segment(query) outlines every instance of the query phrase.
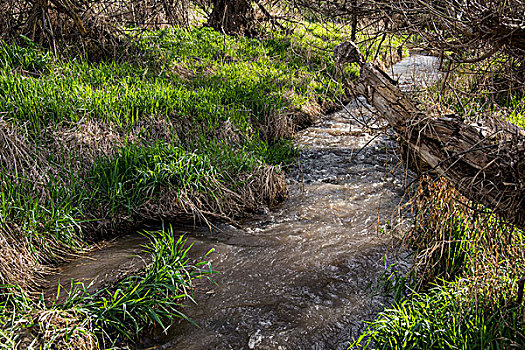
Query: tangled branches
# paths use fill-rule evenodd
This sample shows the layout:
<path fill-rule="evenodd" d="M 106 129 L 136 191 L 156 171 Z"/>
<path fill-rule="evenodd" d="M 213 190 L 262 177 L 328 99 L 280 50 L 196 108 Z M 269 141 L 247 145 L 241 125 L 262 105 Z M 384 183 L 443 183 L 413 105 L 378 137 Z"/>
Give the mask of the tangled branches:
<path fill-rule="evenodd" d="M 313 0 L 295 0 L 293 5 L 316 15 L 352 24 L 356 30 L 375 38 L 389 33 L 397 35 L 406 34 L 414 44 L 426 51 L 437 53 L 455 66 L 466 63 L 473 64 L 493 58 L 498 82 L 505 81 L 497 87 L 498 93 L 507 92 L 518 93 L 524 96 L 525 75 L 525 3 L 520 0 L 483 0 L 463 1 L 441 0 L 430 1 L 420 0 L 398 0 L 394 1 L 378 0 L 329 0 L 321 3 Z"/>
<path fill-rule="evenodd" d="M 188 0 L 37 0 L 7 0 L 0 3 L 0 39 L 8 39 L 23 35 L 38 43 L 51 49 L 55 54 L 59 54 L 60 45 L 81 42 L 88 51 L 93 52 L 101 49 L 105 51 L 118 45 L 126 35 L 122 28 L 142 27 L 155 28 L 168 24 L 188 24 Z"/>
<path fill-rule="evenodd" d="M 505 1 L 501 0 L 485 0 L 463 1 L 440 0 L 436 1 L 410 0 L 387 1 L 381 0 L 331 0 L 320 3 L 310 0 L 295 0 L 294 5 L 300 8 L 319 14 L 346 21 L 353 17 L 358 17 L 360 30 L 373 24 L 382 23 L 383 27 L 375 27 L 379 30 L 386 30 L 398 33 L 417 34 L 421 36 L 429 47 L 464 54 L 468 54 L 477 49 L 484 49 L 489 47 L 494 51 L 504 48 L 515 57 L 525 54 L 525 2 L 518 0 Z"/>

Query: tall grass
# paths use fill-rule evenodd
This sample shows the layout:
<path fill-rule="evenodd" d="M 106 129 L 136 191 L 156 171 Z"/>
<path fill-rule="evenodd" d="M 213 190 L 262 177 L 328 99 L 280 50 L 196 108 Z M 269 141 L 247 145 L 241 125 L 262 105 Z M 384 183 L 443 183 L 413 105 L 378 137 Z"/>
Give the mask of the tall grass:
<path fill-rule="evenodd" d="M 4 229 L 23 236 L 38 263 L 57 261 L 65 253 L 78 249 L 94 235 L 101 237 L 100 232 L 92 232 L 97 223 L 109 218 L 114 228 L 125 217 L 133 217 L 131 224 L 136 225 L 144 218 L 151 218 L 150 213 L 135 214 L 148 202 L 161 201 L 162 193 L 174 195 L 165 216 L 206 213 L 227 216 L 241 215 L 244 209 L 265 203 L 254 199 L 243 204 L 243 189 L 265 174 L 265 168 L 290 163 L 295 155 L 293 145 L 282 137 L 291 137 L 290 122 L 274 123 L 291 105 L 280 96 L 284 85 L 291 90 L 311 83 L 292 79 L 295 70 L 286 61 L 267 57 L 265 45 L 255 40 L 232 38 L 204 29 L 184 30 L 175 28 L 167 31 L 154 32 L 139 43 L 138 62 L 135 58 L 94 63 L 79 60 L 62 61 L 54 59 L 44 50 L 31 43 L 24 46 L 2 43 L 0 53 L 0 114 L 5 142 L 14 146 L 1 159 L 2 212 L 0 216 Z M 229 64 L 216 54 L 223 46 L 226 40 L 237 62 Z M 213 75 L 198 70 L 190 62 L 205 61 Z M 199 43 L 199 50 L 185 46 L 189 43 Z M 314 96 L 305 94 L 298 103 Z M 231 207 L 223 212 L 214 212 L 223 207 Z M 191 79 L 182 73 L 191 71 Z M 258 57 L 264 62 L 250 61 Z M 278 193 L 269 197 L 284 197 Z M 4 277 L 4 282 L 15 282 Z"/>
<path fill-rule="evenodd" d="M 518 348 L 524 344 L 525 338 L 522 327 L 523 323 L 522 307 L 516 307 L 497 309 L 491 312 L 486 309 L 484 301 L 473 299 L 460 288 L 448 284 L 430 289 L 427 293 L 416 293 L 409 299 L 405 299 L 382 312 L 376 320 L 370 323 L 367 330 L 352 344 L 350 348 L 379 349 L 459 349 L 465 350 L 482 349 L 501 349 Z"/>
<path fill-rule="evenodd" d="M 523 301 L 518 305 L 518 283 L 525 270 L 525 233 L 503 222 L 485 208 L 476 206 L 460 195 L 445 180 L 435 181 L 425 179 L 416 203 L 415 229 L 405 238 L 415 252 L 415 264 L 412 275 L 415 279 L 391 278 L 383 285 L 395 292 L 394 304 L 382 312 L 353 344 L 352 348 L 379 349 L 501 349 L 522 348 L 525 344 L 525 317 Z"/>

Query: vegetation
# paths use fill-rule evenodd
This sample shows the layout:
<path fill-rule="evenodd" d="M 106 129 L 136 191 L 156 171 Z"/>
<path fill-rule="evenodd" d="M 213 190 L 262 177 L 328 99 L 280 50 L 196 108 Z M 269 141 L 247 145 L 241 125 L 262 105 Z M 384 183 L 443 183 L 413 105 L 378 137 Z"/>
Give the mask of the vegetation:
<path fill-rule="evenodd" d="M 297 117 L 303 124 L 329 106 L 334 97 L 345 93 L 339 83 L 313 73 L 326 59 L 304 65 L 287 49 L 297 43 L 276 36 L 263 41 L 228 37 L 205 28 L 188 31 L 176 28 L 152 33 L 138 43 L 135 61 L 106 61 L 94 64 L 83 60 L 64 61 L 52 58 L 46 51 L 36 47 L 2 44 L 0 108 L 3 112 L 2 135 L 9 146 L 2 157 L 3 199 L 2 224 L 14 234 L 25 237 L 27 249 L 43 262 L 59 259 L 60 251 L 72 247 L 82 247 L 82 242 L 102 233 L 93 227 L 105 222 L 103 229 L 107 231 L 138 225 L 145 220 L 175 217 L 185 214 L 205 219 L 211 217 L 234 218 L 264 203 L 273 204 L 285 195 L 279 165 L 291 163 L 295 152 L 289 140 Z M 248 187 L 263 195 L 247 198 Z"/>
<path fill-rule="evenodd" d="M 332 109 L 349 98 L 348 81 L 358 76 L 357 66 L 336 67 L 331 54 L 334 46 L 350 37 L 356 41 L 369 61 L 391 62 L 406 54 L 406 43 L 439 53 L 447 62 L 444 82 L 417 95 L 419 107 L 431 117 L 453 113 L 473 123 L 501 126 L 506 119 L 523 128 L 525 121 L 522 21 L 522 4 L 516 1 L 484 3 L 476 0 L 477 6 L 414 1 L 384 2 L 308 1 L 283 2 L 280 7 L 243 0 L 230 7 L 227 1 L 110 1 L 111 6 L 92 6 L 93 1 L 5 1 L 0 6 L 0 147 L 0 283 L 0 348 L 105 348 L 135 341 L 141 332 L 156 325 L 166 330 L 192 297 L 192 281 L 211 273 L 207 263 L 189 261 L 187 242 L 169 229 L 146 233 L 152 241 L 145 249 L 153 257 L 146 270 L 135 276 L 126 276 L 116 284 L 90 294 L 85 286 L 74 283 L 65 303 L 51 302 L 38 293 L 40 278 L 56 264 L 89 248 L 92 243 L 138 229 L 146 222 L 234 220 L 258 210 L 259 206 L 273 206 L 287 197 L 283 171 L 297 156 L 292 140 L 295 129 L 308 126 L 320 114 Z M 413 201 L 415 228 L 403 239 L 415 252 L 413 272 L 407 277 L 393 271 L 384 284 L 393 291 L 394 301 L 352 345 L 365 348 L 462 349 L 508 348 L 524 346 L 523 284 L 525 234 L 482 206 L 469 201 L 443 180 L 423 177 Z M 208 22 L 215 30 L 188 24 L 205 22 L 208 13 Z"/>
<path fill-rule="evenodd" d="M 353 346 L 361 345 L 365 348 L 386 349 L 502 349 L 517 346 L 524 341 L 516 332 L 522 321 L 520 317 L 520 310 L 506 308 L 501 310 L 497 310 L 492 314 L 486 314 L 483 301 L 476 302 L 454 286 L 439 286 L 421 294 L 415 294 L 409 299 L 404 300 L 383 311 L 378 319 L 370 324 L 369 328 Z M 508 322 L 500 322 L 503 318 Z"/>
<path fill-rule="evenodd" d="M 389 271 L 382 285 L 384 290 L 391 294 L 393 302 L 374 321 L 370 322 L 365 332 L 351 343 L 351 348 L 378 349 L 501 349 L 522 348 L 525 344 L 525 318 L 523 300 L 523 289 L 525 265 L 525 237 L 523 230 L 505 221 L 490 209 L 470 200 L 460 193 L 454 185 L 440 177 L 427 177 L 428 170 L 418 177 L 419 189 L 413 194 L 411 202 L 414 215 L 414 227 L 403 238 L 404 243 L 414 252 L 414 266 L 408 275 L 398 271 Z M 501 52 L 479 62 L 458 63 L 449 61 L 443 67 L 445 74 L 441 82 L 413 95 L 422 111 L 430 118 L 454 114 L 471 124 L 481 126 L 489 139 L 504 140 L 495 130 L 514 129 L 510 122 L 523 128 L 525 117 L 523 90 L 515 87 L 516 80 L 508 80 L 509 53 Z"/>
<path fill-rule="evenodd" d="M 156 324 L 165 330 L 170 326 L 173 319 L 178 317 L 186 318 L 180 309 L 191 299 L 192 280 L 206 276 L 212 272 L 206 262 L 202 261 L 192 265 L 188 253 L 190 247 L 184 237 L 177 237 L 170 227 L 158 232 L 145 232 L 151 242 L 143 248 L 151 255 L 151 262 L 140 275 L 126 277 L 114 285 L 90 294 L 84 284 L 73 281 L 66 300 L 61 303 L 49 302 L 42 299 L 34 300 L 16 286 L 2 285 L 3 300 L 0 305 L 0 318 L 2 322 L 2 331 L 0 337 L 2 348 L 11 349 L 20 346 L 25 348 L 66 349 L 92 349 L 100 346 L 107 348 L 135 339 L 143 329 Z"/>
<path fill-rule="evenodd" d="M 352 344 L 353 348 L 406 349 L 503 349 L 521 347 L 525 342 L 523 306 L 520 302 L 517 281 L 521 278 L 525 265 L 525 236 L 522 231 L 502 222 L 482 206 L 470 207 L 465 206 L 467 200 L 461 196 L 445 181 L 434 182 L 427 178 L 425 188 L 421 188 L 415 204 L 418 212 L 415 228 L 405 239 L 415 252 L 415 266 L 408 276 L 394 270 L 390 271 L 382 285 L 393 297 L 393 305 L 382 312 Z"/>
<path fill-rule="evenodd" d="M 0 258 L 0 275 L 4 287 L 1 294 L 4 343 L 56 347 L 64 339 L 77 339 L 71 344 L 91 344 L 87 348 L 110 347 L 109 338 L 118 342 L 134 340 L 139 332 L 155 323 L 167 328 L 174 317 L 184 317 L 178 307 L 191 297 L 191 280 L 200 276 L 200 269 L 180 277 L 190 267 L 180 239 L 165 234 L 149 248 L 154 262 L 142 275 L 127 277 L 116 285 L 91 295 L 81 287 L 65 303 L 49 306 L 44 299 L 30 296 L 38 287 L 42 274 L 51 271 L 53 265 L 89 247 L 91 243 L 140 228 L 145 222 L 176 220 L 235 220 L 265 205 L 273 206 L 286 197 L 282 168 L 294 161 L 297 153 L 291 141 L 294 129 L 308 125 L 321 113 L 334 106 L 347 95 L 341 81 L 333 78 L 336 73 L 328 43 L 317 49 L 310 46 L 322 34 L 332 35 L 313 23 L 296 37 L 275 33 L 261 39 L 225 36 L 207 28 L 186 29 L 175 27 L 144 33 L 135 39 L 131 50 L 110 60 L 93 61 L 88 58 L 59 58 L 24 36 L 19 44 L 4 42 L 0 43 L 0 136 L 6 147 L 0 151 L 2 198 L 0 210 L 2 240 L 5 252 Z M 170 247 L 170 238 L 179 243 Z"/>

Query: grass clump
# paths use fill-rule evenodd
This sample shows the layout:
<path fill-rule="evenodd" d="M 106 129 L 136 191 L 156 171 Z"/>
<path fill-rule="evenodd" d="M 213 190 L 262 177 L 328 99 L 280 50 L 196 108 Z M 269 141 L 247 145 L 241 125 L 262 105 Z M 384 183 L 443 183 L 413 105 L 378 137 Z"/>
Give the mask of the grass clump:
<path fill-rule="evenodd" d="M 2 324 L 0 338 L 7 348 L 15 344 L 23 345 L 28 348 L 63 349 L 97 349 L 101 347 L 107 348 L 135 341 L 142 330 L 158 325 L 166 332 L 175 318 L 187 318 L 180 309 L 192 301 L 193 281 L 206 276 L 212 273 L 207 262 L 203 261 L 192 264 L 188 255 L 191 246 L 184 237 L 177 237 L 170 227 L 157 232 L 144 232 L 151 240 L 144 248 L 151 257 L 151 261 L 140 275 L 126 277 L 113 286 L 101 289 L 94 293 L 87 292 L 87 286 L 73 282 L 65 302 L 48 305 L 41 299 L 30 298 L 16 286 L 2 286 L 4 299 L 0 306 L 0 320 Z"/>
<path fill-rule="evenodd" d="M 245 147 L 235 149 L 226 144 L 216 143 L 208 143 L 190 152 L 174 144 L 159 143 L 140 147 L 129 145 L 120 149 L 117 153 L 94 164 L 87 178 L 94 190 L 92 202 L 98 206 L 90 211 L 100 210 L 100 216 L 104 212 L 110 212 L 112 218 L 118 220 L 119 216 L 134 214 L 134 220 L 183 217 L 189 215 L 195 216 L 205 221 L 209 218 L 235 218 L 243 215 L 243 211 L 254 210 L 261 202 L 252 196 L 256 192 L 264 202 L 272 205 L 277 203 L 284 192 L 284 184 L 275 168 L 263 163 L 259 155 L 261 151 Z M 273 190 L 264 189 L 266 181 L 278 187 Z M 252 195 L 245 193 L 249 189 Z"/>
<path fill-rule="evenodd" d="M 500 349 L 516 347 L 525 341 L 523 334 L 516 333 L 517 327 L 524 322 L 518 307 L 497 310 L 493 313 L 488 313 L 484 306 L 484 301 L 471 299 L 469 295 L 461 295 L 465 292 L 453 285 L 443 285 L 435 287 L 424 293 L 417 293 L 385 310 L 380 315 L 369 327 L 352 346 L 356 348 L 395 349 Z M 508 322 L 500 322 L 503 318 Z"/>
<path fill-rule="evenodd" d="M 14 44 L 9 44 L 3 41 L 0 41 L 0 62 L 2 62 L 1 70 L 15 70 L 35 75 L 45 70 L 52 59 L 51 55 L 29 39 L 23 36 L 22 38 L 26 46 L 22 46 Z"/>

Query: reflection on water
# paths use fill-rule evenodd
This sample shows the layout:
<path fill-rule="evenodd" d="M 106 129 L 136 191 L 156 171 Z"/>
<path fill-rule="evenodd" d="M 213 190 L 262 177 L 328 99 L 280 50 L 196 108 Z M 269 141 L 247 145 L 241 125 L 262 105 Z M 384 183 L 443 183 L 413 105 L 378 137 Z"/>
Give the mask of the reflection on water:
<path fill-rule="evenodd" d="M 433 56 L 418 54 L 413 54 L 394 65 L 389 68 L 388 72 L 392 78 L 398 81 L 398 84 L 402 90 L 414 89 L 414 85 L 424 87 L 430 86 L 442 77 L 442 72 L 439 70 L 440 66 L 440 59 Z"/>
<path fill-rule="evenodd" d="M 403 194 L 403 170 L 393 152 L 394 143 L 361 97 L 347 106 L 343 111 L 323 117 L 318 124 L 299 133 L 295 139 L 302 152 L 300 164 L 289 175 L 290 198 L 278 209 L 261 218 L 245 222 L 238 228 L 223 225 L 212 231 L 205 228 L 177 228 L 179 232 L 188 234 L 193 244 L 192 254 L 199 256 L 213 248 L 215 252 L 210 257 L 213 268 L 221 273 L 214 276 L 215 284 L 206 280 L 198 281 L 195 297 L 197 304 L 183 310 L 200 328 L 183 321 L 173 325 L 168 334 L 154 340 L 158 349 L 345 349 L 350 339 L 358 336 L 365 326 L 363 320 L 371 320 L 380 311 L 385 300 L 371 289 L 384 269 L 386 255 L 389 264 L 398 259 L 389 252 L 390 236 L 381 234 L 380 228 L 387 224 L 392 225 L 400 222 L 397 210 Z M 399 80 L 405 85 L 409 77 L 418 77 L 417 72 L 434 72 L 437 60 L 417 55 L 395 65 L 404 73 Z M 107 270 L 112 270 L 112 262 L 115 251 L 105 258 L 101 255 L 96 262 L 83 261 L 84 266 L 100 263 Z M 78 275 L 66 268 L 62 272 L 62 280 Z M 137 242 L 116 244 L 126 250 L 137 246 Z"/>

